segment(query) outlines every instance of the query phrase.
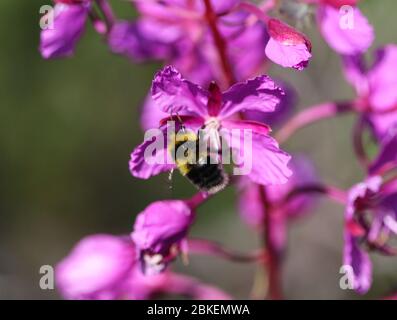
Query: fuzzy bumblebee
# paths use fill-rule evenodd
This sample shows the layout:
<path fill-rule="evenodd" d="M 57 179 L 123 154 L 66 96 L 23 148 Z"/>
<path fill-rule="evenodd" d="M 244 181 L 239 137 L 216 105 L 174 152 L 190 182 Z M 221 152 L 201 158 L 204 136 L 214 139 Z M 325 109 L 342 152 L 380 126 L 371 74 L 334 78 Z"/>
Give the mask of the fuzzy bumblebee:
<path fill-rule="evenodd" d="M 210 148 L 206 146 L 204 148 L 198 135 L 193 132 L 189 132 L 182 130 L 176 134 L 172 134 L 168 145 L 168 149 L 172 156 L 180 173 L 184 176 L 194 185 L 200 190 L 208 193 L 213 194 L 223 189 L 228 183 L 228 176 L 224 171 L 223 167 L 219 160 L 219 156 L 218 152 L 211 152 Z"/>

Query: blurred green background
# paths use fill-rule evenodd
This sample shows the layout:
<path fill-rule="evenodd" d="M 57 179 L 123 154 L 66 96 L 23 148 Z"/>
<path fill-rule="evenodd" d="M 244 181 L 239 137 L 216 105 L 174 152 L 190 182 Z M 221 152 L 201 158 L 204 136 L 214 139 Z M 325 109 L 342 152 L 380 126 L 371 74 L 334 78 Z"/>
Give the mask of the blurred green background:
<path fill-rule="evenodd" d="M 38 54 L 39 22 L 39 7 L 50 2 L 43 0 L 16 1 L 2 0 L 0 5 L 1 40 L 0 59 L 0 142 L 0 298 L 7 299 L 25 298 L 44 299 L 60 298 L 56 291 L 44 291 L 39 288 L 39 267 L 46 264 L 55 265 L 81 237 L 94 233 L 127 233 L 131 231 L 135 215 L 153 200 L 191 196 L 195 190 L 187 182 L 176 177 L 173 190 L 169 189 L 167 174 L 147 181 L 135 180 L 128 172 L 129 153 L 143 138 L 139 125 L 139 107 L 150 86 L 152 76 L 159 66 L 154 64 L 134 65 L 124 58 L 110 54 L 102 40 L 89 26 L 73 59 L 45 61 Z M 353 293 L 339 289 L 342 242 L 342 228 L 343 208 L 322 199 L 310 216 L 290 226 L 289 247 L 283 270 L 285 296 L 291 299 L 324 298 L 361 298 Z M 345 189 L 363 177 L 351 148 L 351 129 L 354 119 L 353 115 L 337 119 L 319 123 L 298 133 L 284 147 L 290 152 L 305 153 L 312 158 L 323 180 Z M 296 87 L 300 97 L 299 108 L 324 101 L 351 98 L 354 93 L 342 77 L 339 58 L 326 46 L 314 26 L 304 31 L 311 37 L 314 47 L 314 56 L 309 68 L 304 73 L 272 66 L 270 74 L 288 81 Z M 259 241 L 257 235 L 242 224 L 235 208 L 235 192 L 230 188 L 201 207 L 192 235 L 218 240 L 228 246 L 244 250 L 257 248 Z M 214 283 L 240 298 L 248 297 L 256 267 L 252 265 L 238 265 L 212 258 L 192 257 L 188 267 L 176 263 L 179 271 L 197 276 L 204 281 Z M 397 23 L 395 19 L 397 4 L 395 0 L 363 0 L 361 7 L 375 28 L 377 37 L 375 46 L 396 41 Z M 396 259 L 375 256 L 374 287 L 365 298 L 382 296 L 397 289 Z M 134 13 L 128 3 L 120 0 L 113 0 L 117 13 L 124 17 L 133 17 Z"/>

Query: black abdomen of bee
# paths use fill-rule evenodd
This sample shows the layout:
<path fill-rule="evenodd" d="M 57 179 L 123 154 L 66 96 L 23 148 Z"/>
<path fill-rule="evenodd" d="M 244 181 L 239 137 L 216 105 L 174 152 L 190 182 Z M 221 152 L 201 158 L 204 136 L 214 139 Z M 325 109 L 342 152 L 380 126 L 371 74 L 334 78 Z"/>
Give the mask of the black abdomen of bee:
<path fill-rule="evenodd" d="M 225 174 L 221 165 L 219 164 L 212 164 L 210 160 L 211 160 L 209 155 L 204 163 L 197 162 L 199 163 L 190 166 L 189 171 L 185 176 L 197 187 L 201 190 L 205 191 L 209 193 L 215 193 L 221 190 L 227 185 L 228 179 L 227 175 Z"/>

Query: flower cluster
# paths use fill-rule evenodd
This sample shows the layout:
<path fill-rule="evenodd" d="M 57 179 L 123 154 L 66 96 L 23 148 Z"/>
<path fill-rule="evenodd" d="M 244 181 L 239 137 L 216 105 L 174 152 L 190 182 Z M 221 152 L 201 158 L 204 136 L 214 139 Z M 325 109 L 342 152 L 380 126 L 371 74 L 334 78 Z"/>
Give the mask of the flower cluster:
<path fill-rule="evenodd" d="M 140 121 L 142 127 L 146 132 L 144 141 L 132 151 L 128 167 L 133 177 L 144 179 L 176 169 L 199 189 L 192 198 L 156 201 L 138 214 L 130 236 L 95 235 L 84 238 L 56 268 L 57 282 L 63 297 L 73 299 L 150 299 L 160 293 L 180 294 L 199 299 L 230 299 L 229 295 L 216 288 L 172 271 L 172 262 L 179 257 L 186 261 L 189 254 L 204 253 L 236 261 L 247 261 L 262 264 L 267 273 L 270 298 L 283 298 L 280 270 L 286 248 L 288 223 L 305 216 L 314 203 L 313 194 L 321 194 L 345 206 L 343 264 L 351 267 L 351 280 L 356 291 L 362 294 L 369 290 L 372 282 L 372 271 L 369 250 L 389 255 L 397 254 L 389 240 L 397 231 L 397 76 L 397 45 L 389 44 L 378 50 L 373 65 L 367 66 L 363 57 L 374 41 L 374 30 L 358 7 L 358 0 L 268 0 L 257 4 L 241 0 L 163 0 L 131 1 L 139 15 L 132 21 L 118 19 L 107 0 L 54 0 L 54 28 L 41 31 L 40 52 L 45 59 L 72 56 L 89 20 L 113 53 L 124 55 L 134 62 L 161 61 L 165 66 L 155 74 L 150 91 L 145 100 Z M 366 175 L 365 180 L 344 191 L 321 181 L 311 161 L 302 155 L 290 155 L 278 147 L 298 129 L 319 120 L 347 112 L 356 113 L 358 121 L 354 131 L 354 149 Z M 329 46 L 340 56 L 346 80 L 355 88 L 357 98 L 347 102 L 328 102 L 309 108 L 292 117 L 297 94 L 291 86 L 266 74 L 271 62 L 296 72 L 304 70 L 308 65 L 315 47 L 304 33 L 297 28 L 313 14 L 320 33 Z M 189 237 L 190 228 L 199 217 L 197 210 L 200 205 L 229 185 L 236 186 L 238 207 L 243 221 L 255 229 L 264 241 L 259 253 L 237 254 L 215 243 L 199 241 Z M 366 153 L 363 136 L 369 131 L 378 154 L 371 159 Z M 271 126 L 278 129 L 273 138 Z"/>

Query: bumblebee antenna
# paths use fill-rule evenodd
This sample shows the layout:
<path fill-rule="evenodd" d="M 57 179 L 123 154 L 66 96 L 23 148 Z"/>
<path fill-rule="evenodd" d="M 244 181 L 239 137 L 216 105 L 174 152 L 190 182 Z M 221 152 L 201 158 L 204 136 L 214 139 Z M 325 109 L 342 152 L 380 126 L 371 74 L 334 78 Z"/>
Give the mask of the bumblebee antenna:
<path fill-rule="evenodd" d="M 175 116 L 177 119 L 177 120 L 181 127 L 181 129 L 184 133 L 186 130 L 186 129 L 181 118 L 177 112 L 175 112 Z M 174 116 L 171 112 L 171 118 L 172 120 Z"/>

